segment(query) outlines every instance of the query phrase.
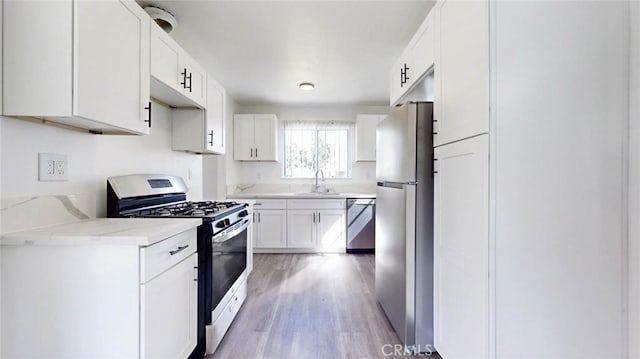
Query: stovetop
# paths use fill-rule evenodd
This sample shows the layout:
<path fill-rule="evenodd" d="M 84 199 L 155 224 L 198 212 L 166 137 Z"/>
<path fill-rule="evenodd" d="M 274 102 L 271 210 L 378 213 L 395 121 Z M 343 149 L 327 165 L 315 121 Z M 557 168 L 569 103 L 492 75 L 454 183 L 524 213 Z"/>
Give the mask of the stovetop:
<path fill-rule="evenodd" d="M 149 208 L 128 212 L 126 215 L 130 217 L 166 217 L 199 218 L 215 220 L 241 210 L 247 205 L 233 202 L 200 201 L 202 202 L 181 202 L 157 207 Z"/>

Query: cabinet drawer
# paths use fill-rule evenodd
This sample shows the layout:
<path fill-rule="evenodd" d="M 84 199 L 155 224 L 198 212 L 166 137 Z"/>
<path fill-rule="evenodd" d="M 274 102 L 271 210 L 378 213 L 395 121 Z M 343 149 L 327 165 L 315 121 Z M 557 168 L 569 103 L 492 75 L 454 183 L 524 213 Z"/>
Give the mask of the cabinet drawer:
<path fill-rule="evenodd" d="M 254 202 L 253 206 L 256 210 L 267 209 L 286 209 L 287 207 L 287 200 L 285 199 L 256 199 L 255 204 Z"/>
<path fill-rule="evenodd" d="M 344 199 L 289 199 L 287 205 L 287 209 L 344 209 L 346 200 Z"/>
<path fill-rule="evenodd" d="M 140 279 L 141 283 L 145 283 L 164 271 L 170 268 L 174 265 L 195 252 L 197 248 L 197 240 L 196 227 L 189 230 L 168 238 L 148 247 L 144 247 L 140 249 Z"/>

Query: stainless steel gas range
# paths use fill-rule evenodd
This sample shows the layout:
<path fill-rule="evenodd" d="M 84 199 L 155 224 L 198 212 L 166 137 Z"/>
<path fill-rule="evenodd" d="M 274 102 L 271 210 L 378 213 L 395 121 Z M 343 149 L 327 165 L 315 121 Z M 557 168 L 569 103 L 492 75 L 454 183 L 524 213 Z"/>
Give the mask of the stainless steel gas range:
<path fill-rule="evenodd" d="M 176 176 L 153 174 L 142 174 L 113 177 L 107 178 L 107 213 L 109 217 L 149 217 L 201 218 L 204 222 L 197 230 L 198 276 L 198 344 L 190 358 L 201 358 L 214 351 L 242 303 L 246 294 L 248 230 L 251 221 L 247 204 L 232 202 L 218 202 L 210 201 L 192 202 L 186 200 L 187 187 L 182 178 Z M 241 285 L 246 286 L 239 290 Z"/>

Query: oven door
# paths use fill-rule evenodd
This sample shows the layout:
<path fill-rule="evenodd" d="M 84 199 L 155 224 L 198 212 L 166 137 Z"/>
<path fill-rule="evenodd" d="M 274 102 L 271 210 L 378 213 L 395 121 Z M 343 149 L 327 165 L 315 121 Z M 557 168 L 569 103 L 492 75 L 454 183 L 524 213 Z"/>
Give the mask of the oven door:
<path fill-rule="evenodd" d="M 242 274 L 245 272 L 247 265 L 247 249 L 248 227 L 250 223 L 249 218 L 243 218 L 228 228 L 217 234 L 212 239 L 212 311 L 216 309 L 223 299 L 225 295 Z"/>

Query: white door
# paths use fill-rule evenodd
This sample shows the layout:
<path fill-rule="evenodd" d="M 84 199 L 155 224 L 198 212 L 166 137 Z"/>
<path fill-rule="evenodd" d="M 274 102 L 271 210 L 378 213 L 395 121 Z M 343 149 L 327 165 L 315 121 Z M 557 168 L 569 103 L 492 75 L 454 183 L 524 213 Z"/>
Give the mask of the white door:
<path fill-rule="evenodd" d="M 141 323 L 142 333 L 141 358 L 187 358 L 196 346 L 197 328 L 197 280 L 197 255 L 195 253 L 146 284 L 141 285 L 141 308 L 142 316 Z"/>
<path fill-rule="evenodd" d="M 320 248 L 324 250 L 334 251 L 338 251 L 342 252 L 346 250 L 346 216 L 344 210 L 318 210 L 317 237 L 317 243 Z"/>
<path fill-rule="evenodd" d="M 488 227 L 488 135 L 483 135 L 440 147 L 435 149 L 436 166 L 435 185 L 435 345 L 443 358 L 488 358 L 488 310 L 489 306 Z"/>
<path fill-rule="evenodd" d="M 210 76 L 207 81 L 207 107 L 206 111 L 205 140 L 205 146 L 208 151 L 220 154 L 225 154 L 225 89 L 216 81 Z"/>
<path fill-rule="evenodd" d="M 318 220 L 318 216 L 315 210 L 289 210 L 287 213 L 287 248 L 314 248 L 316 245 L 316 224 Z"/>
<path fill-rule="evenodd" d="M 234 160 L 240 160 L 249 161 L 254 160 L 254 122 L 253 115 L 234 115 L 234 132 L 233 136 L 234 140 Z"/>
<path fill-rule="evenodd" d="M 277 159 L 276 152 L 276 146 L 275 142 L 276 138 L 276 123 L 274 115 L 255 115 L 255 133 L 254 137 L 255 151 L 255 158 L 260 161 L 274 161 Z"/>
<path fill-rule="evenodd" d="M 413 66 L 412 72 L 416 78 L 425 74 L 430 67 L 433 66 L 435 57 L 435 33 L 434 14 L 437 8 L 433 8 L 419 29 L 413 42 L 411 49 L 412 64 Z"/>
<path fill-rule="evenodd" d="M 183 91 L 186 96 L 195 102 L 198 106 L 206 107 L 206 92 L 207 88 L 206 86 L 207 74 L 203 67 L 200 65 L 183 50 L 181 59 L 182 59 L 181 71 L 186 71 L 186 80 L 185 87 Z"/>
<path fill-rule="evenodd" d="M 151 29 L 151 62 L 150 67 L 151 75 L 159 81 L 180 92 L 183 92 L 183 87 L 180 83 L 179 77 L 180 67 L 180 55 L 182 50 L 170 36 L 156 24 L 152 24 Z"/>
<path fill-rule="evenodd" d="M 74 73 L 74 114 L 78 116 L 142 133 L 149 133 L 149 127 L 145 121 L 148 117 L 147 110 L 150 92 L 149 52 L 150 26 L 148 15 L 135 3 L 116 1 L 75 1 L 74 6 L 74 40 L 75 44 Z"/>
<path fill-rule="evenodd" d="M 256 242 L 255 247 L 260 248 L 286 248 L 287 244 L 286 238 L 287 222 L 287 217 L 286 210 L 255 210 L 255 216 L 256 220 L 255 233 Z"/>
<path fill-rule="evenodd" d="M 436 92 L 439 118 L 433 129 L 437 134 L 434 138 L 435 144 L 439 145 L 488 132 L 489 116 L 489 10 L 487 1 L 452 1 L 446 0 L 434 6 L 439 6 L 440 18 L 439 56 L 438 69 L 435 74 L 440 89 Z"/>

